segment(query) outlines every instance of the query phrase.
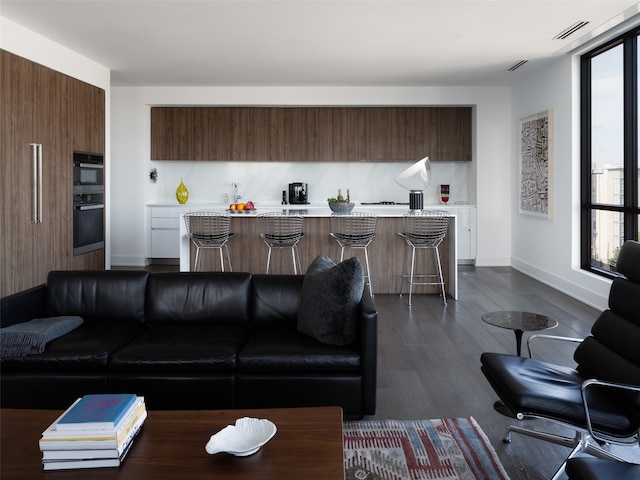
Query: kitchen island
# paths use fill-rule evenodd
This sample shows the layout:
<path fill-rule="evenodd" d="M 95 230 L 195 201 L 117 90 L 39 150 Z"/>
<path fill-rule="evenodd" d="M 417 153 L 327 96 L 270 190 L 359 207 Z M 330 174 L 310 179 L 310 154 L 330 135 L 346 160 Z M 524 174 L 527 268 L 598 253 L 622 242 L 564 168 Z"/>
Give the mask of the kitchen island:
<path fill-rule="evenodd" d="M 287 205 L 259 206 L 255 211 L 231 213 L 231 231 L 234 235 L 229 244 L 230 255 L 234 271 L 264 274 L 268 249 L 259 235 L 256 217 L 259 213 L 282 212 L 299 214 L 304 217 L 304 236 L 298 247 L 303 273 L 317 255 L 324 254 L 338 262 L 340 249 L 336 241 L 329 235 L 331 211 L 326 205 Z M 371 206 L 356 205 L 354 212 L 370 213 L 378 217 L 376 237 L 368 248 L 374 294 L 399 293 L 406 252 L 406 242 L 397 234 L 403 231 L 403 215 L 408 212 L 408 207 L 397 205 Z M 457 299 L 457 266 L 456 215 L 451 213 L 447 236 L 439 248 L 447 295 Z M 180 217 L 180 271 L 191 271 L 196 251 L 191 246 L 182 213 Z M 294 273 L 289 249 L 280 251 L 275 249 L 272 254 L 271 273 Z M 219 258 L 217 250 L 203 252 L 202 270 L 219 270 Z M 225 212 L 226 205 L 209 204 L 191 208 L 191 211 Z M 437 286 L 414 286 L 414 293 L 438 293 Z M 345 257 L 358 256 L 364 264 L 361 250 L 345 250 Z M 436 271 L 429 254 L 428 267 L 431 273 Z M 425 262 L 418 258 L 422 268 Z M 436 205 L 427 209 L 439 209 Z"/>

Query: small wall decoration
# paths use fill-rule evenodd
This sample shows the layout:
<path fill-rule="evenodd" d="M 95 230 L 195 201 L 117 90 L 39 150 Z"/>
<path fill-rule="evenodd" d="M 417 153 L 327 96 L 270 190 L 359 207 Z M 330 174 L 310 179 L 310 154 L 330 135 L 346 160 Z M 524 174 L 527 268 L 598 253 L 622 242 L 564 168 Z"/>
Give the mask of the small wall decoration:
<path fill-rule="evenodd" d="M 553 110 L 547 110 L 525 118 L 519 121 L 520 143 L 519 196 L 519 213 L 533 215 L 549 219 L 553 218 Z"/>
<path fill-rule="evenodd" d="M 152 168 L 150 171 L 149 177 L 151 182 L 155 184 L 158 180 L 158 172 L 157 168 Z"/>

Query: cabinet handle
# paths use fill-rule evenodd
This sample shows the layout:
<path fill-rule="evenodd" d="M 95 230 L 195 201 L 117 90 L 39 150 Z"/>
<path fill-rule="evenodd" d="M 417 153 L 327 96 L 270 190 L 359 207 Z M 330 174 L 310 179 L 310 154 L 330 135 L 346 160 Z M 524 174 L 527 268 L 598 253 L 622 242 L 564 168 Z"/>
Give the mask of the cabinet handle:
<path fill-rule="evenodd" d="M 43 223 L 43 171 L 42 167 L 43 155 L 42 157 L 43 149 L 43 145 L 38 143 L 38 170 L 39 174 L 38 183 L 38 223 Z"/>
<path fill-rule="evenodd" d="M 83 211 L 100 209 L 104 209 L 104 204 L 93 204 L 95 205 L 90 205 L 74 206 L 74 209 L 77 210 Z"/>
<path fill-rule="evenodd" d="M 42 191 L 42 144 L 32 143 L 31 145 L 32 151 L 33 187 L 32 185 L 33 200 L 32 223 L 42 223 L 42 210 L 43 206 Z"/>

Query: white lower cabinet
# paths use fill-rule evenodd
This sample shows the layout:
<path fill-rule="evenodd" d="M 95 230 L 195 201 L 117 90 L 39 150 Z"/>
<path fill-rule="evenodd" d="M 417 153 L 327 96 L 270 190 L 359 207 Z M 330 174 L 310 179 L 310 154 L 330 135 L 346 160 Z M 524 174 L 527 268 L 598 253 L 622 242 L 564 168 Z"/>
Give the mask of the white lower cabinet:
<path fill-rule="evenodd" d="M 180 236 L 179 232 L 180 228 L 179 222 L 182 214 L 190 212 L 190 207 L 184 206 L 150 206 L 150 224 L 151 228 L 150 235 L 150 258 L 170 258 L 177 259 L 180 255 Z"/>
<path fill-rule="evenodd" d="M 456 206 L 442 208 L 449 213 L 457 216 L 456 232 L 458 252 L 458 263 L 468 264 L 475 262 L 476 254 L 476 236 L 477 232 L 476 225 L 476 206 Z"/>

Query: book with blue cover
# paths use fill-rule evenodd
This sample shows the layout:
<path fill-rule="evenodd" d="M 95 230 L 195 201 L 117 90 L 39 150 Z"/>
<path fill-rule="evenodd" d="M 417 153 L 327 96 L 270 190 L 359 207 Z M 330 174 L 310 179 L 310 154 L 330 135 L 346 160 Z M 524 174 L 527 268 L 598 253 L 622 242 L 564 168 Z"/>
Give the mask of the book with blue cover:
<path fill-rule="evenodd" d="M 133 406 L 137 398 L 136 394 L 92 394 L 84 396 L 57 421 L 56 427 L 58 431 L 65 431 L 115 429 L 120 421 L 121 421 Z"/>

